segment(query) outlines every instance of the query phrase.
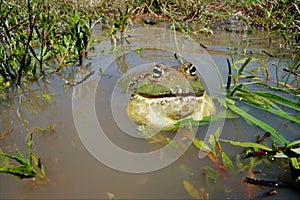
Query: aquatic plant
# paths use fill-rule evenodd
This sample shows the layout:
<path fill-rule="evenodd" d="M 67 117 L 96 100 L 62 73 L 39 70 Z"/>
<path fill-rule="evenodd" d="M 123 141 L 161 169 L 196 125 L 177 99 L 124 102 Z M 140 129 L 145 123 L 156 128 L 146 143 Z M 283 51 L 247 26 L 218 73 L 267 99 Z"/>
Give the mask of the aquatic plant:
<path fill-rule="evenodd" d="M 204 187 L 199 188 L 195 188 L 195 186 L 194 186 L 187 181 L 183 181 L 183 183 L 184 187 L 190 196 L 195 199 L 202 199 L 206 200 L 209 199 L 209 194 L 205 189 Z"/>
<path fill-rule="evenodd" d="M 228 97 L 224 99 L 226 103 L 223 105 L 242 117 L 263 129 L 266 131 L 270 132 L 274 139 L 277 143 L 283 145 L 287 142 L 275 129 L 247 113 L 234 105 L 236 104 L 234 100 L 244 101 L 249 105 L 253 107 L 258 108 L 276 115 L 280 117 L 300 124 L 300 121 L 297 117 L 293 116 L 277 106 L 276 104 L 284 105 L 296 111 L 300 111 L 299 110 L 300 103 L 275 94 L 265 91 L 256 91 L 253 87 L 250 89 L 246 88 L 253 85 L 261 84 L 263 81 L 256 76 L 247 76 L 247 72 L 245 77 L 255 78 L 255 81 L 245 83 L 238 81 L 251 61 L 256 59 L 248 58 L 242 59 L 238 61 L 234 61 L 233 57 L 231 55 L 232 61 L 232 65 L 227 58 L 228 70 L 229 72 L 226 86 Z M 238 67 L 236 64 L 238 63 L 242 65 Z M 291 91 L 293 91 L 293 88 L 287 88 Z M 233 85 L 230 84 L 233 80 Z M 297 94 L 294 89 L 294 94 Z M 275 87 L 270 86 L 271 89 Z"/>
<path fill-rule="evenodd" d="M 215 166 L 216 167 L 211 167 L 208 165 L 204 165 L 201 169 L 203 175 L 204 175 L 206 182 L 207 185 L 214 184 L 217 182 L 221 175 L 222 174 L 227 171 L 231 171 L 235 168 L 234 167 L 233 163 L 226 153 L 224 152 L 222 147 L 218 139 L 220 135 L 220 129 L 218 129 L 215 134 L 209 136 L 208 143 L 207 143 L 197 138 L 194 138 L 193 141 L 194 146 L 200 150 L 206 153 L 209 160 L 213 162 Z M 195 198 L 196 199 L 209 199 L 209 194 L 204 187 L 197 188 L 188 182 L 187 181 L 183 181 L 183 183 L 184 187 L 191 197 Z"/>
<path fill-rule="evenodd" d="M 111 22 L 112 26 L 110 28 L 109 34 L 113 43 L 113 52 L 116 48 L 117 46 L 117 40 L 119 40 L 121 45 L 123 42 L 124 38 L 126 41 L 126 37 L 124 37 L 124 32 L 128 27 L 131 22 L 130 22 L 129 18 L 131 14 L 131 9 L 127 6 L 124 13 L 123 13 L 119 7 L 117 10 L 118 11 L 114 13 L 113 21 Z M 120 34 L 120 36 L 118 38 L 117 35 L 118 31 Z"/>
<path fill-rule="evenodd" d="M 112 25 L 109 32 L 113 39 L 114 43 L 116 43 L 115 35 L 117 31 L 123 32 L 130 22 L 130 18 L 137 17 L 145 13 L 149 13 L 164 20 L 173 20 L 180 24 L 184 22 L 190 21 L 192 26 L 203 25 L 204 30 L 210 30 L 209 26 L 214 20 L 228 18 L 240 10 L 253 26 L 265 27 L 269 30 L 278 30 L 282 35 L 285 40 L 286 45 L 292 45 L 297 55 L 299 55 L 299 48 L 293 46 L 299 42 L 300 27 L 298 19 L 300 15 L 299 6 L 292 1 L 288 0 L 273 1 L 235 2 L 227 1 L 223 4 L 213 3 L 205 0 L 193 1 L 190 0 L 183 2 L 175 0 L 161 1 L 152 0 L 142 1 L 118 1 L 112 4 L 109 0 L 102 1 L 98 0 L 94 1 L 79 0 L 75 1 L 68 0 L 60 2 L 52 2 L 41 0 L 36 0 L 18 1 L 20 0 L 8 1 L 2 0 L 0 3 L 1 7 L 0 12 L 1 19 L 0 24 L 1 43 L 0 50 L 0 73 L 2 90 L 14 82 L 18 85 L 24 80 L 41 76 L 48 70 L 57 71 L 65 64 L 78 61 L 80 66 L 90 42 L 91 31 L 95 25 L 91 22 L 94 18 L 98 23 L 101 17 L 113 15 Z M 297 68 L 299 56 L 296 55 L 294 68 L 290 69 L 291 73 Z M 53 70 L 50 66 L 58 66 Z"/>
<path fill-rule="evenodd" d="M 0 48 L 0 65 L 1 85 L 11 85 L 15 83 L 20 86 L 22 80 L 27 80 L 33 78 L 44 77 L 46 70 L 49 74 L 54 71 L 58 71 L 65 64 L 72 62 L 81 65 L 82 61 L 88 50 L 91 39 L 92 28 L 99 22 L 99 18 L 92 23 L 92 17 L 88 15 L 81 15 L 76 6 L 67 6 L 58 4 L 53 4 L 42 0 L 12 1 L 9 2 L 4 0 L 0 2 L 1 7 L 0 12 L 1 19 L 0 24 L 1 45 Z M 57 65 L 56 69 L 50 67 Z"/>
<path fill-rule="evenodd" d="M 292 142 L 288 142 L 283 146 L 274 146 L 271 148 L 266 146 L 262 144 L 259 143 L 265 139 L 260 139 L 257 143 L 247 142 L 241 142 L 237 141 L 227 140 L 220 139 L 221 142 L 230 143 L 231 145 L 238 146 L 245 148 L 244 154 L 242 158 L 243 159 L 255 157 L 268 157 L 271 159 L 288 159 L 291 175 L 295 182 L 300 183 L 300 169 L 299 165 L 300 161 L 299 159 L 300 155 L 300 140 L 297 140 Z"/>
<path fill-rule="evenodd" d="M 187 181 L 183 181 L 184 187 L 191 197 L 198 199 L 199 198 L 208 199 L 209 195 L 208 191 L 206 191 L 206 187 L 213 183 L 219 182 L 227 179 L 228 174 L 239 174 L 246 171 L 248 175 L 243 179 L 243 183 L 276 188 L 297 188 L 300 183 L 300 159 L 299 161 L 300 153 L 300 141 L 298 140 L 291 142 L 286 141 L 285 146 L 275 146 L 269 147 L 261 143 L 272 134 L 267 132 L 263 137 L 258 137 L 257 142 L 243 142 L 231 140 L 219 139 L 219 129 L 215 134 L 210 136 L 208 143 L 196 138 L 193 141 L 194 146 L 207 154 L 207 158 L 215 164 L 214 168 L 205 164 L 201 169 L 206 181 L 206 185 L 199 188 L 197 188 Z M 287 182 L 279 180 L 265 180 L 253 178 L 257 172 L 255 172 L 254 168 L 262 164 L 263 160 L 267 163 L 272 164 L 267 160 L 271 161 L 277 159 L 281 159 L 283 162 L 288 163 L 288 167 L 293 181 L 287 183 Z M 235 157 L 235 162 L 224 152 L 221 143 L 228 143 L 234 146 L 242 147 L 244 150 Z M 229 188 L 224 188 L 224 190 L 232 190 Z"/>
<path fill-rule="evenodd" d="M 3 153 L 1 149 L 0 153 L 1 161 L 0 172 L 13 175 L 21 179 L 26 178 L 30 178 L 34 177 L 45 178 L 46 174 L 45 175 L 45 170 L 40 158 L 34 153 L 32 151 L 33 136 L 33 132 L 31 132 L 28 139 L 27 144 L 27 159 L 18 149 L 14 150 L 16 151 L 16 156 L 14 155 Z M 15 161 L 21 165 L 10 164 L 9 160 L 7 159 L 11 159 Z"/>

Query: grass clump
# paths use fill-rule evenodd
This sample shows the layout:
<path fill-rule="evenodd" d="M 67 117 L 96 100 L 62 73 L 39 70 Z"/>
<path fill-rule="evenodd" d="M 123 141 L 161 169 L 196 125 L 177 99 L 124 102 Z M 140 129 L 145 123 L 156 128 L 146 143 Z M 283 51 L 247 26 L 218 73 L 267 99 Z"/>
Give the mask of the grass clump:
<path fill-rule="evenodd" d="M 19 85 L 24 81 L 34 78 L 44 77 L 47 73 L 58 72 L 62 66 L 69 63 L 81 65 L 84 57 L 87 53 L 91 42 L 92 42 L 91 33 L 94 26 L 100 20 L 110 28 L 109 34 L 114 38 L 117 31 L 123 32 L 131 21 L 136 22 L 140 20 L 143 16 L 148 15 L 155 17 L 160 21 L 175 21 L 179 23 L 190 24 L 198 30 L 209 30 L 209 26 L 218 20 L 222 20 L 233 16 L 238 12 L 242 13 L 244 19 L 249 25 L 262 29 L 266 29 L 271 35 L 271 31 L 276 30 L 280 32 L 286 43 L 286 45 L 293 44 L 297 46 L 295 55 L 299 55 L 300 48 L 298 44 L 300 37 L 300 13 L 298 4 L 291 0 L 267 1 L 269 0 L 235 1 L 213 2 L 206 0 L 189 0 L 185 1 L 173 0 L 160 1 L 158 0 L 144 0 L 140 1 L 136 0 L 127 1 L 95 0 L 70 0 L 58 1 L 36 0 L 12 0 L 14 1 L 0 0 L 0 33 L 1 37 L 0 56 L 0 84 L 5 85 L 7 81 L 12 85 Z"/>
<path fill-rule="evenodd" d="M 88 14 L 81 15 L 78 6 L 69 4 L 71 1 L 54 4 L 43 0 L 34 0 L 20 1 L 22 0 L 8 1 L 2 0 L 0 3 L 0 33 L 1 37 L 0 56 L 0 66 L 1 84 L 8 82 L 12 84 L 20 85 L 24 81 L 40 77 L 44 77 L 46 72 L 50 73 L 59 71 L 62 65 L 70 63 L 77 63 L 81 66 L 83 57 L 86 55 L 91 39 L 91 34 L 93 26 L 92 19 Z"/>

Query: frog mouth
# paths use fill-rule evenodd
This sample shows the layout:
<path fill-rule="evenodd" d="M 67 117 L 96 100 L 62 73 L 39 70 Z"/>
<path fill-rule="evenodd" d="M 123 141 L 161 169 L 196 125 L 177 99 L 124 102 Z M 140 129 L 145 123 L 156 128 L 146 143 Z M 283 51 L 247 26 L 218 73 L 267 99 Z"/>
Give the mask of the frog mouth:
<path fill-rule="evenodd" d="M 204 95 L 204 94 L 205 93 L 197 94 L 194 92 L 189 92 L 187 93 L 174 93 L 162 94 L 152 95 L 140 93 L 138 95 L 142 96 L 142 97 L 155 99 L 156 97 L 157 99 L 160 98 L 176 97 L 200 97 Z"/>

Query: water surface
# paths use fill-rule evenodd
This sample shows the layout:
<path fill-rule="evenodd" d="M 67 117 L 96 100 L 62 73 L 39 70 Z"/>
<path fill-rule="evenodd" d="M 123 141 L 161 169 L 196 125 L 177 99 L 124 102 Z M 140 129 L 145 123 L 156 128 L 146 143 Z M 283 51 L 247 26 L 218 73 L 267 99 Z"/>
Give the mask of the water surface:
<path fill-rule="evenodd" d="M 1 149 L 5 152 L 13 154 L 16 147 L 22 152 L 26 153 L 26 140 L 30 131 L 37 127 L 43 127 L 52 126 L 54 131 L 34 134 L 33 151 L 39 155 L 45 166 L 48 180 L 20 180 L 5 174 L 0 174 L 0 197 L 4 199 L 17 199 L 92 198 L 102 199 L 107 198 L 107 192 L 113 193 L 118 199 L 187 199 L 191 198 L 183 186 L 183 181 L 187 181 L 198 188 L 202 187 L 206 189 L 211 199 L 223 198 L 262 198 L 272 188 L 249 185 L 242 183 L 243 178 L 249 175 L 247 171 L 239 173 L 229 172 L 222 172 L 216 183 L 206 183 L 202 168 L 204 166 L 215 168 L 214 164 L 208 157 L 198 158 L 198 150 L 192 146 L 175 162 L 165 168 L 147 173 L 127 173 L 113 169 L 97 160 L 91 153 L 91 149 L 81 140 L 84 134 L 89 135 L 92 131 L 87 128 L 83 134 L 76 129 L 76 117 L 89 120 L 87 113 L 91 107 L 86 103 L 79 104 L 78 112 L 74 114 L 74 98 L 80 98 L 80 102 L 89 102 L 94 99 L 94 108 L 97 120 L 108 138 L 115 144 L 126 151 L 137 152 L 148 152 L 159 148 L 163 144 L 152 143 L 142 138 L 137 137 L 139 133 L 136 125 L 129 120 L 125 112 L 125 107 L 129 97 L 116 84 L 119 78 L 127 72 L 145 64 L 162 62 L 171 65 L 178 63 L 173 54 L 180 51 L 185 59 L 196 62 L 197 68 L 211 96 L 216 97 L 220 94 L 219 81 L 216 77 L 214 65 L 218 67 L 225 85 L 227 78 L 227 67 L 226 58 L 230 58 L 229 54 L 235 50 L 246 55 L 260 58 L 258 62 L 253 62 L 247 70 L 258 70 L 262 77 L 266 74 L 261 66 L 267 65 L 269 69 L 272 80 L 276 80 L 274 63 L 278 66 L 279 76 L 283 81 L 286 73 L 281 69 L 293 61 L 285 57 L 291 52 L 282 45 L 283 41 L 277 35 L 269 44 L 265 32 L 256 32 L 252 34 L 241 34 L 218 32 L 211 36 L 203 36 L 197 37 L 192 40 L 178 33 L 177 38 L 177 44 L 174 43 L 174 35 L 172 31 L 159 27 L 143 27 L 126 32 L 127 39 L 124 44 L 114 50 L 110 42 L 101 36 L 101 32 L 95 31 L 94 35 L 99 40 L 95 44 L 95 48 L 84 62 L 83 66 L 66 66 L 60 75 L 70 81 L 76 81 L 81 83 L 75 86 L 64 85 L 64 81 L 56 75 L 52 75 L 49 80 L 41 80 L 31 83 L 22 91 L 10 91 L 10 100 L 0 105 L 0 134 L 12 128 L 12 133 L 0 141 Z M 258 134 L 264 134 L 262 130 L 249 124 L 240 118 L 226 120 L 222 130 L 221 138 L 242 141 L 255 141 Z M 279 118 L 260 110 L 248 108 L 241 104 L 250 113 L 272 126 L 281 133 L 290 141 L 299 139 L 299 125 Z M 272 165 L 262 163 L 254 169 L 263 170 L 256 177 L 261 179 L 291 181 L 288 169 L 287 163 L 279 159 L 274 161 L 269 161 Z M 266 197 L 266 199 L 299 198 L 299 192 L 288 188 L 277 189 L 278 195 Z M 223 143 L 223 149 L 233 161 L 243 149 Z M 204 138 L 208 130 L 208 126 L 198 127 L 197 137 Z M 166 133 L 161 136 L 172 138 L 172 133 Z M 92 72 L 87 81 L 79 82 Z M 270 52 L 274 57 L 269 56 L 262 51 Z M 51 98 L 46 98 L 44 94 L 49 94 Z M 300 113 L 291 113 L 299 117 Z M 104 148 L 104 153 L 110 155 Z M 208 48 L 201 47 L 200 43 Z M 243 56 L 237 55 L 237 59 Z"/>

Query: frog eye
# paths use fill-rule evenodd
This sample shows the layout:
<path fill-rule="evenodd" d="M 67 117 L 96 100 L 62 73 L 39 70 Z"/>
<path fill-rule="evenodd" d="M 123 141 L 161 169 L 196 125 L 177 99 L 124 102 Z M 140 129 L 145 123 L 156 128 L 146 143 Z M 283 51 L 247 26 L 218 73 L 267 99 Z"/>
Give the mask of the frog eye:
<path fill-rule="evenodd" d="M 158 78 L 162 76 L 163 72 L 163 66 L 158 64 L 154 66 L 153 71 L 153 78 Z"/>
<path fill-rule="evenodd" d="M 197 75 L 197 71 L 195 66 L 191 63 L 187 63 L 184 68 L 184 71 L 188 74 L 192 76 L 196 76 Z"/>
<path fill-rule="evenodd" d="M 190 75 L 192 76 L 196 76 L 197 75 L 197 71 L 195 66 L 192 64 L 191 65 L 191 66 L 189 70 Z"/>

